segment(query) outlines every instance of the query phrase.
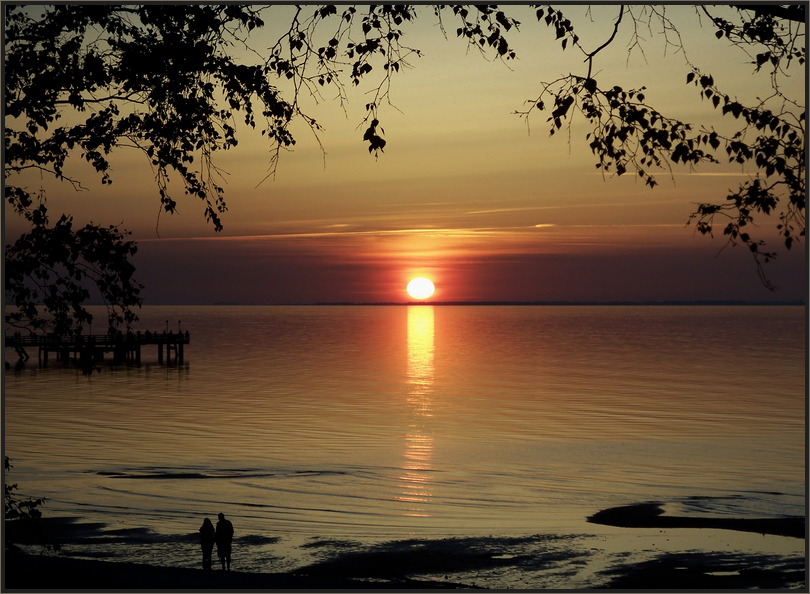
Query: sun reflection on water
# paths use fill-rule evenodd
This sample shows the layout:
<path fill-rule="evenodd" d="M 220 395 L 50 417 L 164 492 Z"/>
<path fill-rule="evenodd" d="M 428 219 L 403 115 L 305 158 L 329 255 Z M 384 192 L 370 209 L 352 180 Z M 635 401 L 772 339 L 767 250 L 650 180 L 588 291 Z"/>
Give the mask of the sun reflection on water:
<path fill-rule="evenodd" d="M 432 497 L 430 473 L 433 450 L 433 436 L 429 433 L 428 421 L 432 415 L 431 398 L 434 375 L 434 313 L 433 306 L 410 306 L 408 310 L 407 353 L 407 370 L 408 394 L 407 401 L 413 414 L 413 420 L 405 436 L 405 447 L 403 473 L 400 479 L 401 494 L 396 498 L 406 504 L 406 516 L 429 517 L 424 506 Z"/>

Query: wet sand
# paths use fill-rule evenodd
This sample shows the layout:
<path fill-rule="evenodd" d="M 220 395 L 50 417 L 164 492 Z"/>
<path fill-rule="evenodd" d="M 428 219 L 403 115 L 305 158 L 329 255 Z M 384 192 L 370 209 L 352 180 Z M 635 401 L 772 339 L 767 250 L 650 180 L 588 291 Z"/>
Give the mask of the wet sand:
<path fill-rule="evenodd" d="M 570 578 L 589 561 L 594 541 L 586 535 L 539 535 L 531 537 L 477 538 L 396 541 L 342 551 L 329 540 L 310 545 L 334 549 L 327 559 L 284 573 L 259 573 L 156 566 L 83 559 L 42 549 L 42 554 L 29 554 L 17 548 L 7 549 L 3 569 L 3 589 L 150 590 L 334 590 L 392 589 L 411 590 L 478 589 L 482 582 L 476 583 L 481 576 L 492 571 L 515 575 L 530 569 L 535 580 L 514 582 L 514 588 L 539 587 L 568 588 L 657 589 L 804 589 L 806 585 L 806 562 L 803 556 L 731 551 L 661 551 L 643 558 L 622 552 L 588 576 L 585 582 L 571 583 Z M 590 523 L 621 527 L 640 533 L 652 528 L 693 530 L 699 528 L 752 532 L 805 539 L 805 518 L 710 518 L 666 516 L 657 502 L 606 509 L 588 518 Z M 45 522 L 55 531 L 67 530 L 77 539 L 98 529 L 98 525 Z M 6 536 L 21 537 L 15 527 L 6 523 Z M 546 578 L 553 574 L 563 579 L 551 582 Z"/>
<path fill-rule="evenodd" d="M 661 503 L 643 503 L 634 505 L 606 509 L 588 517 L 587 522 L 629 528 L 691 528 L 722 529 L 801 538 L 806 538 L 805 517 L 769 518 L 716 518 L 673 516 L 664 516 Z"/>
<path fill-rule="evenodd" d="M 342 577 L 333 574 L 313 575 L 302 573 L 272 573 L 268 574 L 162 567 L 18 553 L 7 554 L 3 574 L 3 590 L 31 589 L 36 591 L 53 589 L 98 590 L 206 590 L 382 590 L 386 589 L 413 590 L 480 589 L 473 583 L 466 583 L 405 578 L 401 577 L 378 578 Z M 805 579 L 804 559 L 787 560 L 781 564 L 773 559 L 753 558 L 745 555 L 731 556 L 714 553 L 683 553 L 666 555 L 642 563 L 623 565 L 605 572 L 608 580 L 594 587 L 612 589 L 756 589 L 779 590 L 804 588 Z"/>
<path fill-rule="evenodd" d="M 261 574 L 232 571 L 173 568 L 68 558 L 53 556 L 14 553 L 6 555 L 6 562 L 3 571 L 3 590 L 22 589 L 46 590 L 50 589 L 107 590 L 135 589 L 140 590 L 167 590 L 186 589 L 197 591 L 209 589 L 222 590 L 299 590 L 345 589 L 349 590 L 368 589 L 431 589 L 470 588 L 465 585 L 448 583 L 403 579 L 383 581 L 368 581 L 347 578 L 310 576 L 293 573 Z"/>

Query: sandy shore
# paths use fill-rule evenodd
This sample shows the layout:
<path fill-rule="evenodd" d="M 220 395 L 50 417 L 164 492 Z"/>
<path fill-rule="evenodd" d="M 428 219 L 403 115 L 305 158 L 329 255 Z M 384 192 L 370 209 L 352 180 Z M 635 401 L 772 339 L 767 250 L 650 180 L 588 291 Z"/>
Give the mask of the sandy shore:
<path fill-rule="evenodd" d="M 638 556 L 620 552 L 596 569 L 583 581 L 571 583 L 570 578 L 592 559 L 594 539 L 583 535 L 539 535 L 531 537 L 407 540 L 343 550 L 338 546 L 327 558 L 286 573 L 257 573 L 156 566 L 79 558 L 63 550 L 58 553 L 13 547 L 6 550 L 3 568 L 3 590 L 124 590 L 294 590 L 475 589 L 482 584 L 480 577 L 494 571 L 508 577 L 532 571 L 531 581 L 504 581 L 514 588 L 538 587 L 640 589 L 760 589 L 777 590 L 806 588 L 806 562 L 803 556 L 721 550 L 673 550 Z M 748 519 L 666 516 L 657 502 L 603 510 L 587 519 L 590 523 L 610 525 L 648 534 L 650 528 L 694 530 L 700 528 L 763 533 L 782 538 L 806 539 L 804 517 Z M 38 527 L 48 527 L 49 537 L 67 530 L 74 542 L 101 527 L 93 524 L 74 524 L 51 519 Z M 23 542 L 19 527 L 6 523 L 6 536 L 15 542 Z"/>
<path fill-rule="evenodd" d="M 299 573 L 260 574 L 214 570 L 172 568 L 17 553 L 7 554 L 3 572 L 3 590 L 111 590 L 232 590 L 414 590 L 476 589 L 475 584 L 402 578 L 370 579 L 310 575 Z M 610 579 L 600 588 L 653 590 L 658 589 L 764 589 L 769 590 L 804 589 L 805 579 L 804 559 L 795 559 L 775 568 L 762 568 L 758 562 L 744 557 L 729 558 L 715 553 L 683 553 L 666 555 L 647 562 L 620 566 L 610 571 Z"/>
<path fill-rule="evenodd" d="M 769 518 L 717 518 L 670 516 L 663 515 L 662 504 L 656 503 L 643 503 L 634 505 L 606 509 L 588 517 L 587 522 L 629 528 L 699 528 L 732 530 L 801 538 L 806 538 L 805 517 Z"/>
<path fill-rule="evenodd" d="M 76 559 L 54 556 L 7 553 L 3 573 L 3 590 L 28 589 L 40 590 L 57 589 L 75 589 L 83 591 L 96 589 L 109 590 L 131 589 L 166 590 L 186 589 L 196 591 L 211 589 L 220 590 L 301 590 L 344 589 L 352 590 L 365 589 L 432 589 L 469 588 L 466 585 L 405 579 L 384 581 L 370 581 L 333 577 L 320 577 L 285 573 L 265 574 L 161 567 L 124 563 Z"/>

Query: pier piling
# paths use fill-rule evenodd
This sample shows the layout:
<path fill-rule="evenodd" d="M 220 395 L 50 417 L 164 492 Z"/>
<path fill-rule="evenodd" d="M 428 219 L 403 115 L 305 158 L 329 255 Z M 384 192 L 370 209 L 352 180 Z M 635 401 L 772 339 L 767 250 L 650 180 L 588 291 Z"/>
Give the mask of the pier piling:
<path fill-rule="evenodd" d="M 11 335 L 5 335 L 5 347 L 14 348 L 21 360 L 28 360 L 27 347 L 36 347 L 38 351 L 38 361 L 43 366 L 47 366 L 50 351 L 54 352 L 57 360 L 67 364 L 73 358 L 84 363 L 102 361 L 106 353 L 112 353 L 112 359 L 115 364 L 141 364 L 141 350 L 143 345 L 156 345 L 158 349 L 158 363 L 164 364 L 164 346 L 166 351 L 165 364 L 172 364 L 171 352 L 174 351 L 174 362 L 182 365 L 184 345 L 188 344 L 190 339 L 188 332 L 134 333 L 130 331 L 125 334 L 121 333 L 102 335 L 86 335 L 62 336 L 50 334 L 22 336 L 18 333 Z"/>

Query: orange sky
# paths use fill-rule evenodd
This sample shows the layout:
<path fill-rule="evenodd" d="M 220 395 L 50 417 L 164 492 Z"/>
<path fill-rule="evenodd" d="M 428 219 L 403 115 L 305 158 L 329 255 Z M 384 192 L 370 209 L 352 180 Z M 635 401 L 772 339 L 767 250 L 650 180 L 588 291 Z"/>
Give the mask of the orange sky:
<path fill-rule="evenodd" d="M 435 282 L 437 301 L 511 300 L 802 299 L 806 285 L 804 246 L 780 257 L 768 269 L 780 291 L 774 295 L 759 284 L 751 256 L 736 247 L 715 258 L 724 241 L 695 235 L 685 224 L 697 201 L 722 200 L 729 189 L 745 179 L 747 172 L 727 165 L 659 173 L 660 186 L 652 191 L 632 176 L 602 179 L 585 141 L 581 115 L 570 133 L 549 137 L 542 113 L 534 114 L 529 135 L 525 122 L 512 113 L 540 92 L 540 83 L 570 72 L 584 73 L 580 53 L 561 52 L 550 31 L 525 6 L 509 8 L 524 25 L 511 38 L 520 59 L 507 65 L 468 51 L 449 26 L 445 41 L 427 7 L 406 31 L 406 41 L 425 53 L 392 82 L 391 106 L 384 106 L 380 116 L 388 146 L 376 161 L 363 144 L 361 123 L 369 84 L 350 90 L 346 114 L 326 91 L 322 102 L 305 101 L 304 109 L 326 128 L 321 137 L 326 155 L 300 121 L 293 128 L 299 144 L 281 157 L 276 177 L 264 182 L 269 156 L 260 136 L 242 129 L 238 148 L 220 156 L 218 165 L 227 171 L 225 230 L 218 236 L 203 219 L 201 204 L 178 191 L 179 215 L 162 215 L 157 236 L 158 195 L 149 166 L 140 155 L 122 150 L 113 156 L 112 187 L 102 187 L 95 176 L 75 158 L 67 173 L 83 180 L 89 191 L 79 193 L 49 180 L 26 179 L 29 188 L 46 187 L 50 212 L 70 212 L 78 222 L 124 223 L 141 245 L 136 260 L 148 303 L 280 303 L 405 301 L 407 280 L 425 275 Z M 641 53 L 627 54 L 625 37 L 606 50 L 596 65 L 596 80 L 629 88 L 647 85 L 647 101 L 667 114 L 716 126 L 727 126 L 684 80 L 688 71 L 682 55 L 665 50 L 661 39 L 654 35 Z M 745 55 L 716 40 L 711 30 L 697 28 L 693 7 L 668 7 L 680 24 L 689 57 L 742 99 L 767 92 L 767 78 L 754 75 Z M 587 47 L 595 47 L 609 36 L 615 8 L 595 8 L 591 23 L 583 6 L 564 6 Z M 6 243 L 25 229 L 6 206 Z M 799 70 L 785 85 L 803 97 L 805 80 Z M 272 26 L 254 42 L 260 51 L 272 36 Z M 767 238 L 774 238 L 773 223 L 760 229 Z M 277 21 L 282 24 L 288 7 L 279 7 Z"/>

